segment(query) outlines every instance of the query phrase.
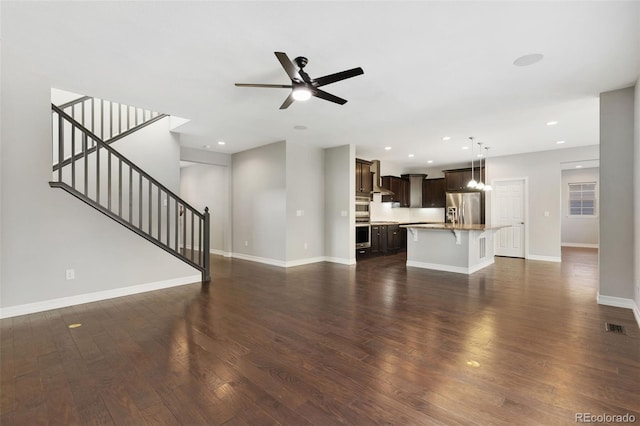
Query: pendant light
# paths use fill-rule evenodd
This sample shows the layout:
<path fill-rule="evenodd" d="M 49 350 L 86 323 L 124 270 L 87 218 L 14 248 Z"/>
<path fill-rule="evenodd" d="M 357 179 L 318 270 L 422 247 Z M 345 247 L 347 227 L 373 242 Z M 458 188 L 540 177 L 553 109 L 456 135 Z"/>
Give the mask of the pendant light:
<path fill-rule="evenodd" d="M 482 152 L 482 148 L 483 142 L 482 144 L 481 142 L 477 144 L 480 146 L 480 151 L 479 158 L 480 156 L 479 167 L 479 180 L 475 187 L 476 189 L 481 190 L 483 189 L 485 185 L 482 181 L 482 159 L 483 155 Z"/>
<path fill-rule="evenodd" d="M 487 184 L 486 183 L 483 189 L 485 191 L 490 191 L 492 190 L 492 186 L 489 184 L 488 183 L 489 182 L 488 177 L 487 171 L 485 170 L 485 180 L 487 180 Z M 485 147 L 486 154 L 485 159 L 485 168 L 487 167 L 487 164 L 489 147 Z"/>
<path fill-rule="evenodd" d="M 469 137 L 469 138 L 471 142 L 471 152 L 472 156 L 471 167 L 472 175 L 471 180 L 467 183 L 467 187 L 472 189 L 476 188 L 477 184 L 476 180 L 474 178 L 474 166 L 473 147 L 474 149 L 473 137 Z"/>

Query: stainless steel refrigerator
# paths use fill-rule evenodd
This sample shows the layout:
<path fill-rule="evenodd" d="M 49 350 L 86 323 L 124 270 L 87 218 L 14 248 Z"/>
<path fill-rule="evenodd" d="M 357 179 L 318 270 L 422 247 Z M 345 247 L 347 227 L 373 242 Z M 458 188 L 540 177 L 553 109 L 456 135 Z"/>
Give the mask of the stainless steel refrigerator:
<path fill-rule="evenodd" d="M 481 201 L 481 192 L 446 192 L 446 200 L 445 219 L 447 223 L 451 223 L 455 219 L 455 224 L 481 224 L 483 217 L 481 213 L 482 204 Z"/>

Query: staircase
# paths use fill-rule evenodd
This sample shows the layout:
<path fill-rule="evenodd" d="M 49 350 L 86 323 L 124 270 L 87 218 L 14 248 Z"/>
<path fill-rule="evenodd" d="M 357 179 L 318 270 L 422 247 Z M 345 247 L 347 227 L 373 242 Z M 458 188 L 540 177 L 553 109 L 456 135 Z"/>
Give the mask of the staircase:
<path fill-rule="evenodd" d="M 54 156 L 53 175 L 50 187 L 62 189 L 164 250 L 200 271 L 203 283 L 210 282 L 209 241 L 210 221 L 208 207 L 201 213 L 113 148 L 110 144 L 168 115 L 90 97 L 84 97 L 59 106 L 52 105 L 52 132 Z"/>

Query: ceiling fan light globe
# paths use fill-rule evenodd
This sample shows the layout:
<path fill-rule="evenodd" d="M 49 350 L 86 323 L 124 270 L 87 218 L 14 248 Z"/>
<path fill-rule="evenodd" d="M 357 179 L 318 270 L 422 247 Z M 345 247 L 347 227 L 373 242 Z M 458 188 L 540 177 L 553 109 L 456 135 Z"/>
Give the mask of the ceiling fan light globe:
<path fill-rule="evenodd" d="M 484 184 L 481 180 L 480 183 L 479 181 L 475 187 L 476 189 L 481 190 L 486 186 Z"/>
<path fill-rule="evenodd" d="M 306 88 L 297 88 L 293 90 L 292 95 L 295 100 L 300 101 L 305 101 L 311 98 L 312 94 L 311 91 Z"/>
<path fill-rule="evenodd" d="M 492 186 L 488 184 L 486 185 L 485 185 L 483 189 L 485 192 L 492 191 Z"/>
<path fill-rule="evenodd" d="M 473 179 L 469 181 L 467 185 L 468 188 L 475 188 L 477 186 L 477 182 Z"/>

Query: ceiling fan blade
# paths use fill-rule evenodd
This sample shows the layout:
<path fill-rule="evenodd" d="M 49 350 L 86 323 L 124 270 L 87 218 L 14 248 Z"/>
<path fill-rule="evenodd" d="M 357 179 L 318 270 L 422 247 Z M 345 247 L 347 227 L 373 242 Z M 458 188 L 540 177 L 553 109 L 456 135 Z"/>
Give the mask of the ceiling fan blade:
<path fill-rule="evenodd" d="M 313 96 L 329 101 L 342 105 L 346 103 L 348 101 L 344 99 L 331 94 L 326 92 L 319 89 L 315 89 L 313 92 Z"/>
<path fill-rule="evenodd" d="M 314 87 L 320 87 L 332 83 L 364 74 L 364 73 L 361 67 L 356 68 L 321 77 L 314 79 Z"/>
<path fill-rule="evenodd" d="M 269 88 L 292 88 L 292 85 L 287 85 L 267 84 L 253 84 L 235 83 L 235 86 L 240 87 L 248 87 Z"/>
<path fill-rule="evenodd" d="M 274 53 L 284 69 L 287 74 L 291 80 L 301 80 L 301 76 L 300 76 L 296 67 L 284 52 L 274 52 Z"/>
<path fill-rule="evenodd" d="M 289 107 L 294 101 L 293 94 L 293 92 L 288 96 L 280 107 L 280 109 L 285 109 Z"/>

